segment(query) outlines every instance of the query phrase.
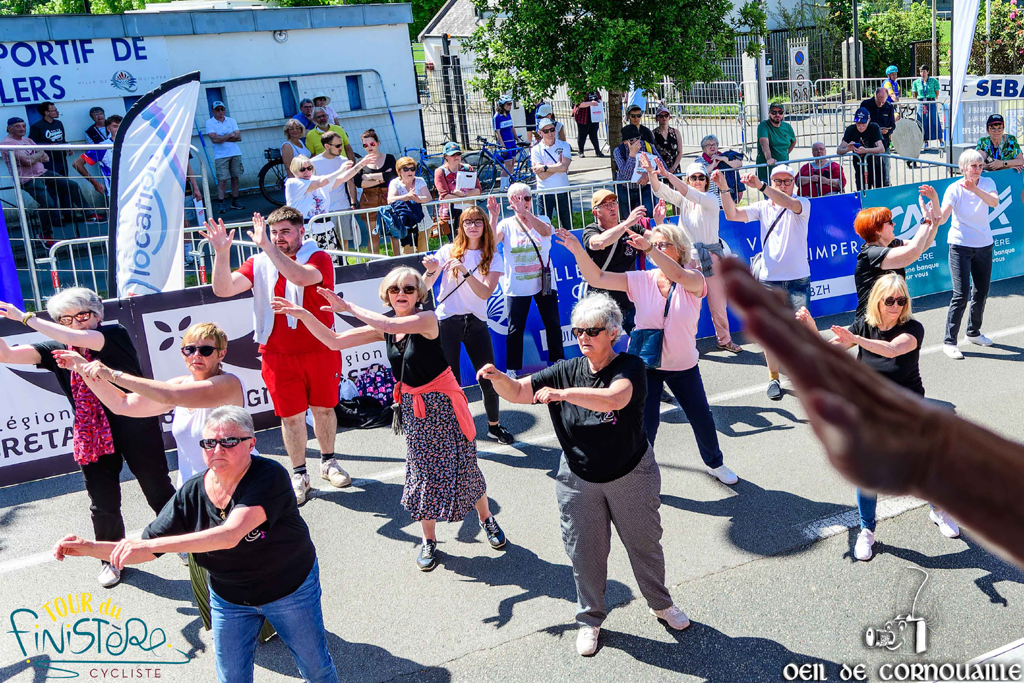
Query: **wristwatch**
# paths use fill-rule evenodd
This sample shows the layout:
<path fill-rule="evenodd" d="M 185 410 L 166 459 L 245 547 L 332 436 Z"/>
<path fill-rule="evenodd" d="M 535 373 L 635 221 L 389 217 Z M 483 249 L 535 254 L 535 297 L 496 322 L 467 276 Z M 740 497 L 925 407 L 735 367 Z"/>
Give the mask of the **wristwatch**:
<path fill-rule="evenodd" d="M 760 190 L 763 194 L 768 187 L 768 184 L 769 183 L 762 181 L 762 186 Z"/>
<path fill-rule="evenodd" d="M 548 172 L 548 166 L 544 164 L 543 169 L 544 172 Z"/>
<path fill-rule="evenodd" d="M 23 315 L 22 324 L 28 327 L 28 322 L 32 317 L 36 317 L 36 313 L 32 312 L 27 312 Z"/>
<path fill-rule="evenodd" d="M 124 374 L 123 371 L 119 370 L 114 370 L 112 373 L 112 380 L 115 382 L 120 379 L 120 377 Z"/>

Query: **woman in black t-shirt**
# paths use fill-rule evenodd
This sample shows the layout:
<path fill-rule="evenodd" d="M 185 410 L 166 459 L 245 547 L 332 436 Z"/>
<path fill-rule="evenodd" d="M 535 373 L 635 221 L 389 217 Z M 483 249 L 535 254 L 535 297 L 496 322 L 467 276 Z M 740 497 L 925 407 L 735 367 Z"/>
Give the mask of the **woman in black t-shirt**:
<path fill-rule="evenodd" d="M 421 571 L 430 571 L 437 566 L 436 521 L 458 522 L 475 508 L 489 544 L 495 549 L 505 547 L 506 537 L 489 509 L 485 480 L 477 464 L 476 433 L 466 397 L 444 355 L 436 313 L 420 308 L 430 291 L 418 272 L 410 267 L 396 267 L 382 280 L 379 290 L 380 299 L 394 311 L 394 318 L 370 311 L 347 301 L 330 289 L 317 288 L 336 313 L 347 313 L 366 324 L 337 334 L 319 322 L 312 313 L 280 297 L 274 299 L 272 306 L 276 313 L 290 315 L 303 322 L 311 333 L 333 351 L 383 340 L 397 383 L 395 388 L 396 434 L 404 431 L 408 450 L 402 504 L 421 525 L 424 538 L 416 564 Z"/>
<path fill-rule="evenodd" d="M 878 373 L 902 387 L 923 397 L 925 393 L 919 370 L 919 356 L 924 337 L 924 329 L 921 323 L 911 317 L 911 302 L 905 280 L 899 274 L 889 273 L 877 278 L 870 292 L 864 317 L 858 318 L 848 329 L 836 325 L 831 328 L 836 335 L 832 343 L 845 349 L 858 346 L 858 358 Z M 854 548 L 854 555 L 859 560 L 868 560 L 872 557 L 877 499 L 875 494 L 857 489 L 857 497 L 861 523 L 861 529 Z M 932 507 L 930 517 L 944 535 L 952 539 L 959 535 L 959 527 L 947 514 Z"/>
<path fill-rule="evenodd" d="M 653 614 L 678 630 L 690 625 L 687 616 L 674 605 L 666 585 L 660 514 L 660 472 L 644 429 L 644 408 L 646 396 L 646 368 L 637 356 L 615 352 L 613 345 L 622 332 L 622 314 L 617 304 L 605 293 L 593 293 L 577 302 L 572 313 L 572 334 L 577 338 L 583 356 L 558 362 L 528 378 L 512 379 L 489 363 L 480 370 L 477 377 L 490 380 L 500 396 L 519 404 L 546 403 L 562 450 L 556 486 L 564 545 L 573 567 L 578 599 L 577 620 L 579 627 L 576 644 L 578 653 L 588 657 L 596 652 L 600 627 L 606 617 L 605 592 L 612 523 L 626 548 L 637 582 Z"/>
<path fill-rule="evenodd" d="M 187 480 L 138 540 L 125 539 L 118 542 L 91 542 L 70 534 L 57 543 L 53 553 L 59 561 L 68 556 L 89 556 L 109 561 L 116 568 L 151 561 L 164 553 L 192 553 L 197 564 L 209 572 L 211 613 L 218 676 L 221 681 L 252 680 L 256 637 L 266 618 L 270 621 L 295 658 L 304 680 L 328 683 L 338 683 L 337 672 L 327 646 L 320 601 L 321 591 L 316 553 L 306 525 L 300 516 L 287 470 L 274 461 L 250 454 L 255 441 L 252 417 L 240 406 L 223 406 L 210 412 L 204 424 L 200 444 L 208 470 Z"/>
<path fill-rule="evenodd" d="M 102 324 L 104 309 L 99 296 L 88 288 L 75 287 L 60 291 L 47 301 L 47 311 L 53 323 L 34 314 L 23 312 L 11 304 L 0 301 L 0 314 L 54 340 L 10 347 L 0 338 L 0 363 L 33 365 L 52 372 L 74 409 L 73 457 L 80 467 L 89 498 L 92 522 L 96 541 L 120 541 L 126 534 L 121 512 L 120 473 L 124 462 L 136 477 L 150 507 L 158 514 L 174 493 L 166 462 L 158 417 L 135 418 L 116 415 L 105 407 L 80 377 L 59 366 L 52 352 L 72 348 L 89 360 L 99 360 L 112 369 L 141 377 L 142 371 L 131 337 L 124 327 L 116 323 Z M 120 571 L 105 562 L 97 579 L 103 587 L 112 587 L 120 581 Z"/>

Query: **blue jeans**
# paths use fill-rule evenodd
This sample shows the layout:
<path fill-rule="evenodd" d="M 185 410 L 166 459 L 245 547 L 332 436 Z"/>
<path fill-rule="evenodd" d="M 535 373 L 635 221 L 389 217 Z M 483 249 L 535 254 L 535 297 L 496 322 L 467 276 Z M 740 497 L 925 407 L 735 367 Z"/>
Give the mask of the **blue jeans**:
<path fill-rule="evenodd" d="M 254 657 L 258 634 L 265 619 L 269 619 L 292 654 L 304 679 L 313 683 L 337 683 L 339 679 L 333 660 L 328 650 L 321 609 L 321 592 L 318 562 L 315 562 L 305 581 L 296 591 L 285 597 L 258 607 L 239 605 L 225 601 L 211 587 L 210 600 L 218 679 L 219 683 L 252 683 L 254 673 Z"/>
<path fill-rule="evenodd" d="M 950 244 L 949 249 L 949 262 L 953 291 L 947 315 L 947 323 L 944 343 L 956 345 L 963 315 L 970 301 L 970 307 L 966 335 L 972 337 L 980 335 L 984 312 L 991 281 L 993 245 L 975 248 Z"/>
<path fill-rule="evenodd" d="M 620 220 L 625 220 L 631 211 L 641 205 L 646 208 L 648 218 L 653 217 L 653 209 L 655 201 L 650 185 L 636 186 L 632 187 L 620 184 L 615 187 L 619 209 Z"/>
<path fill-rule="evenodd" d="M 876 524 L 877 495 L 867 493 L 858 488 L 856 492 L 857 496 L 857 503 L 861 528 L 874 532 Z M 929 507 L 934 510 L 935 506 L 929 503 Z"/>
<path fill-rule="evenodd" d="M 808 307 L 811 295 L 810 276 L 794 280 L 776 281 L 765 281 L 764 284 L 769 287 L 783 292 L 788 296 L 792 309 L 797 310 L 802 307 Z"/>
<path fill-rule="evenodd" d="M 698 366 L 686 370 L 680 371 L 666 371 L 647 368 L 647 393 L 644 409 L 644 426 L 649 442 L 654 445 L 660 423 L 660 405 L 663 383 L 668 384 L 691 425 L 701 457 L 707 467 L 716 468 L 723 464 L 723 457 L 719 444 L 716 428 L 706 395 Z"/>

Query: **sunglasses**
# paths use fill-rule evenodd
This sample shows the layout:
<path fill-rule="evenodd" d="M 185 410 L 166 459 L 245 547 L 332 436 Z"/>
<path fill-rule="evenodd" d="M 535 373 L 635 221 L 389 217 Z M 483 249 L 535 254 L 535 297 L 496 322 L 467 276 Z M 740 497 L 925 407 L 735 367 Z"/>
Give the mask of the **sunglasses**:
<path fill-rule="evenodd" d="M 378 143 L 376 141 L 373 141 L 362 144 L 365 149 L 366 148 L 377 146 Z"/>
<path fill-rule="evenodd" d="M 59 316 L 57 319 L 58 323 L 66 326 L 72 324 L 73 321 L 84 322 L 88 321 L 94 314 L 92 311 L 82 311 L 72 315 Z"/>
<path fill-rule="evenodd" d="M 311 171 L 311 172 L 315 170 L 313 166 L 309 165 L 311 166 L 304 166 L 299 169 L 300 172 Z"/>
<path fill-rule="evenodd" d="M 512 198 L 512 199 L 520 201 L 528 201 L 532 200 L 532 195 L 528 194 L 524 194 L 526 195 L 521 195 L 513 197 Z"/>
<path fill-rule="evenodd" d="M 546 128 L 542 130 L 541 129 L 541 133 L 546 134 L 553 133 L 555 132 L 555 128 Z"/>
<path fill-rule="evenodd" d="M 636 113 L 634 114 L 630 114 L 629 113 L 628 118 L 632 119 L 637 118 L 637 119 L 642 118 L 642 114 Z"/>
<path fill-rule="evenodd" d="M 658 119 L 666 119 L 670 118 L 670 115 L 668 114 L 660 114 L 655 117 Z"/>
<path fill-rule="evenodd" d="M 702 181 L 707 180 L 708 177 L 704 174 L 693 174 L 689 176 L 688 175 L 688 179 L 693 179 L 700 180 Z"/>
<path fill-rule="evenodd" d="M 585 328 L 571 327 L 571 333 L 575 338 L 579 338 L 584 335 L 593 338 L 597 336 L 607 328 L 603 327 L 589 327 Z"/>
<path fill-rule="evenodd" d="M 195 345 L 185 345 L 181 347 L 181 354 L 187 358 L 192 356 L 197 352 L 204 357 L 210 357 L 215 351 L 219 350 L 219 347 L 208 345 L 203 345 L 199 346 Z"/>
<path fill-rule="evenodd" d="M 894 297 L 890 296 L 883 300 L 883 304 L 888 307 L 891 307 L 895 305 L 902 307 L 906 305 L 908 301 L 908 298 L 904 296 Z"/>
<path fill-rule="evenodd" d="M 399 171 L 404 172 L 413 172 L 417 169 L 416 168 L 415 166 L 407 166 L 399 169 Z"/>
<path fill-rule="evenodd" d="M 464 227 L 483 227 L 485 222 L 481 219 L 475 219 L 473 220 L 465 220 L 461 222 Z"/>
<path fill-rule="evenodd" d="M 406 285 L 400 288 L 400 287 L 396 285 L 391 285 L 387 290 L 389 294 L 398 294 L 400 291 L 408 295 L 415 294 L 418 290 L 417 286 L 410 285 Z"/>
<path fill-rule="evenodd" d="M 249 439 L 253 439 L 256 437 L 248 436 L 246 437 L 227 437 L 220 439 L 214 439 L 212 438 L 199 440 L 200 447 L 205 450 L 214 450 L 218 444 L 227 449 L 232 448 Z"/>
<path fill-rule="evenodd" d="M 670 247 L 674 247 L 675 245 L 669 242 L 656 242 L 652 243 L 652 246 L 660 251 L 664 251 Z"/>
<path fill-rule="evenodd" d="M 325 146 L 340 149 L 344 147 L 344 143 L 329 143 Z"/>
<path fill-rule="evenodd" d="M 785 111 L 781 110 L 774 110 L 769 112 L 769 115 L 783 115 Z"/>

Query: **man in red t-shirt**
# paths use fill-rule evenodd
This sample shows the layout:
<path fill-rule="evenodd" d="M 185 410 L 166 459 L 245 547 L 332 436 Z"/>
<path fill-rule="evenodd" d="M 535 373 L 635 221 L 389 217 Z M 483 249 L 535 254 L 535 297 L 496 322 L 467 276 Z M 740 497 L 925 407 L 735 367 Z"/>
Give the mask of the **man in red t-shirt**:
<path fill-rule="evenodd" d="M 814 142 L 811 149 L 815 161 L 809 162 L 801 167 L 798 174 L 798 196 L 813 198 L 842 192 L 846 183 L 845 175 L 840 164 L 824 158 L 826 153 L 826 148 L 823 142 Z"/>
<path fill-rule="evenodd" d="M 305 414 L 308 406 L 313 415 L 315 433 L 321 452 L 321 477 L 337 487 L 349 486 L 351 479 L 335 459 L 334 450 L 337 423 L 334 408 L 338 404 L 341 357 L 339 352 L 328 349 L 303 326 L 287 316 L 273 314 L 269 305 L 274 296 L 301 299 L 301 304 L 329 328 L 333 328 L 333 312 L 320 310 L 328 303 L 317 291 L 317 286 L 334 289 L 334 268 L 330 256 L 311 242 L 304 243 L 303 215 L 294 208 L 285 206 L 273 211 L 266 220 L 258 213 L 253 215 L 253 229 L 247 235 L 263 252 L 246 260 L 237 271 L 230 271 L 230 253 L 234 230 L 227 231 L 222 220 L 217 223 L 208 220 L 204 235 L 214 249 L 213 292 L 219 297 L 231 297 L 253 289 L 256 335 L 262 357 L 262 375 L 274 405 L 275 414 L 281 418 L 283 442 L 293 467 L 292 484 L 298 503 L 303 505 L 311 488 L 306 466 L 306 433 Z"/>

